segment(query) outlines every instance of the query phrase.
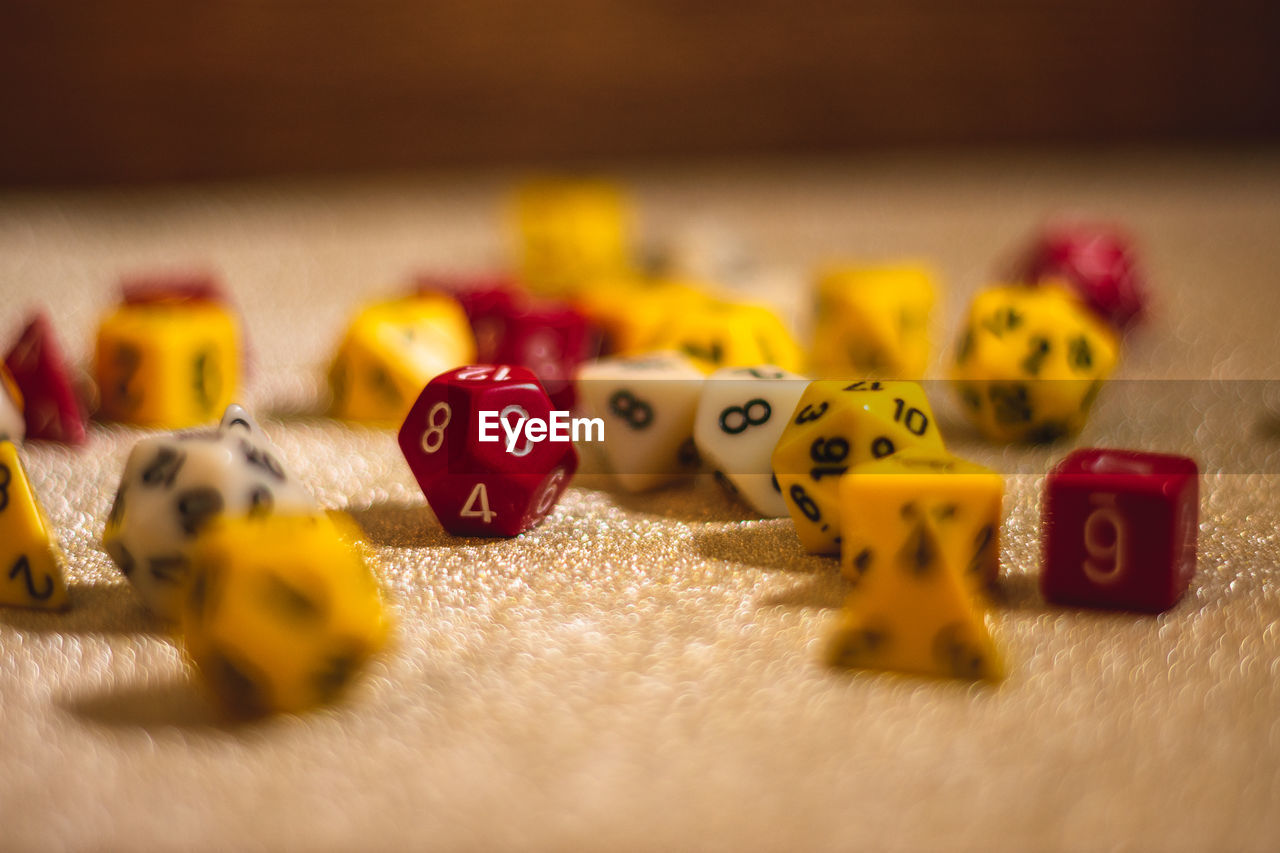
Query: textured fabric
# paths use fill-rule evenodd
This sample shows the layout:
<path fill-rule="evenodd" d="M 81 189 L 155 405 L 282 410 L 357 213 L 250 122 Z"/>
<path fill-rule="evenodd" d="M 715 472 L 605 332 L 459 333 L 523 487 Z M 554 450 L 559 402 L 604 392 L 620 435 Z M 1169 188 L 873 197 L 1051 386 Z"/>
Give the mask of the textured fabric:
<path fill-rule="evenodd" d="M 743 234 L 761 263 L 745 288 L 802 317 L 804 269 L 829 256 L 929 258 L 947 283 L 938 341 L 949 343 L 967 298 L 1045 215 L 1067 211 L 1123 221 L 1138 235 L 1158 302 L 1079 442 L 1191 453 L 1203 463 L 1199 572 L 1188 595 L 1171 613 L 1152 617 L 1047 608 L 1036 590 L 1040 490 L 1045 470 L 1073 444 L 1034 450 L 993 448 L 956 423 L 946 393 L 930 388 L 951 449 L 1009 473 L 1001 556 L 1007 602 L 988 617 L 1011 674 L 996 688 L 827 670 L 819 654 L 845 591 L 833 560 L 802 555 L 789 520 L 754 520 L 707 478 L 638 497 L 613 492 L 598 475 L 583 474 L 543 526 L 512 541 L 451 540 L 428 511 L 389 432 L 351 427 L 313 416 L 324 362 L 351 310 L 419 267 L 469 268 L 502 258 L 499 206 L 508 176 L 448 176 L 400 181 L 8 196 L 0 200 L 0 333 L 16 335 L 29 305 L 48 305 L 64 348 L 83 359 L 120 273 L 202 261 L 221 270 L 243 307 L 258 367 L 246 397 L 292 469 L 328 507 L 348 508 L 368 533 L 399 624 L 393 645 L 336 708 L 238 726 L 221 723 L 191 682 L 165 628 L 149 618 L 99 545 L 105 516 L 136 429 L 95 425 L 87 449 L 32 444 L 24 451 L 30 474 L 69 555 L 72 609 L 63 615 L 0 611 L 0 847 L 316 849 L 368 847 L 611 849 L 1276 848 L 1280 843 L 1280 431 L 1262 408 L 1274 395 L 1280 287 L 1280 156 L 1142 154 L 1088 158 L 1025 156 L 911 159 L 627 172 L 650 234 L 669 233 L 704 217 Z"/>

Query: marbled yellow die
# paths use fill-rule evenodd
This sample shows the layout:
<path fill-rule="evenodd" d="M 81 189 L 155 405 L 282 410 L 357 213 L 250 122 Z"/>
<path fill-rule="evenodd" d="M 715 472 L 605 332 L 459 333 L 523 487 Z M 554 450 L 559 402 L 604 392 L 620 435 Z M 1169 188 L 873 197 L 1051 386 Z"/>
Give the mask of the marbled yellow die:
<path fill-rule="evenodd" d="M 931 409 L 921 385 L 910 381 L 874 380 L 843 381 L 827 380 L 812 382 L 804 392 L 772 455 L 772 468 L 804 549 L 816 553 L 839 554 L 841 543 L 841 518 L 838 482 L 851 466 L 884 457 L 909 447 L 921 447 L 941 452 L 945 448 Z"/>
<path fill-rule="evenodd" d="M 604 181 L 547 179 L 528 182 L 517 191 L 514 204 L 518 259 L 523 280 L 536 292 L 552 295 L 570 295 L 598 280 L 617 279 L 631 270 L 631 215 L 627 201 L 619 188 Z"/>
<path fill-rule="evenodd" d="M 52 609 L 61 609 L 67 605 L 67 591 L 64 575 L 65 560 L 54 531 L 37 500 L 15 446 L 10 440 L 0 440 L 0 605 Z"/>
<path fill-rule="evenodd" d="M 576 294 L 573 304 L 604 333 L 606 353 L 621 355 L 636 355 L 652 351 L 651 344 L 672 317 L 698 310 L 715 299 L 709 286 L 689 282 L 666 280 L 648 282 L 635 279 L 616 279 L 596 282 Z"/>
<path fill-rule="evenodd" d="M 339 345 L 328 374 L 332 398 L 331 412 L 337 417 L 381 425 L 399 425 L 426 384 L 437 375 L 475 360 L 475 340 L 461 305 L 451 297 L 433 292 L 368 304 L 356 315 Z"/>
<path fill-rule="evenodd" d="M 1001 441 L 1045 442 L 1079 432 L 1100 389 L 1118 361 L 1119 345 L 1116 336 L 1072 294 L 1059 286 L 999 285 L 979 293 L 973 300 L 957 346 L 953 383 L 964 411 L 987 437 Z"/>
<path fill-rule="evenodd" d="M 234 313 L 214 302 L 158 302 L 121 305 L 101 321 L 97 335 L 95 373 L 100 395 L 101 418 L 158 428 L 177 429 L 215 421 L 237 394 L 240 370 L 240 333 Z"/>
<path fill-rule="evenodd" d="M 650 348 L 656 351 L 678 351 L 690 357 L 700 368 L 709 373 L 720 368 L 771 364 L 793 373 L 802 369 L 803 355 L 798 344 L 776 312 L 762 305 L 713 300 L 686 310 L 670 312 L 664 319 L 657 333 L 650 342 Z"/>
<path fill-rule="evenodd" d="M 181 628 L 185 650 L 208 688 L 229 711 L 240 716 L 299 711 L 334 699 L 369 657 L 385 644 L 390 624 L 375 581 L 362 554 L 358 531 L 346 517 L 318 515 L 274 515 L 257 518 L 225 518 L 200 536 L 194 550 L 191 579 L 181 609 Z"/>
<path fill-rule="evenodd" d="M 871 267 L 841 266 L 827 268 L 818 274 L 811 361 L 814 373 L 823 376 L 866 376 L 897 379 L 919 379 L 923 377 L 930 358 L 929 320 L 936 298 L 935 276 L 929 268 L 917 263 Z"/>
<path fill-rule="evenodd" d="M 924 564 L 941 558 L 975 589 L 985 593 L 995 585 L 999 564 L 999 535 L 1004 487 L 1002 477 L 994 471 L 936 449 L 909 448 L 886 458 L 854 466 L 839 482 L 842 537 L 842 570 L 851 580 L 858 581 L 867 568 L 881 562 L 917 558 Z"/>

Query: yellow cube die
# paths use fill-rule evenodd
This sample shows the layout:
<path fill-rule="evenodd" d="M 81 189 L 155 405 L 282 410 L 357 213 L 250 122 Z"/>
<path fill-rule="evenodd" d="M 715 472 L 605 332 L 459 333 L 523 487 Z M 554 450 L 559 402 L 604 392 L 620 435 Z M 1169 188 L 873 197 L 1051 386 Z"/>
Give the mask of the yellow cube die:
<path fill-rule="evenodd" d="M 897 379 L 921 379 L 924 375 L 930 356 L 929 319 L 936 297 L 935 275 L 923 265 L 903 264 L 877 267 L 842 266 L 829 268 L 818 275 L 812 359 L 814 373 L 824 376 L 867 376 Z"/>
<path fill-rule="evenodd" d="M 869 380 L 846 381 L 824 380 L 809 384 L 772 454 L 772 468 L 804 549 L 815 553 L 838 554 L 841 549 L 841 518 L 838 480 L 854 465 L 881 458 L 912 446 L 942 452 L 944 446 L 930 405 L 921 386 L 911 381 Z"/>
<path fill-rule="evenodd" d="M 343 517 L 274 515 L 260 518 L 226 518 L 200 537 L 194 550 L 193 570 L 180 613 L 184 647 L 206 685 L 230 713 L 240 716 L 299 711 L 333 700 L 367 659 L 384 645 L 390 626 L 377 586 L 362 555 L 357 528 Z"/>
<path fill-rule="evenodd" d="M 909 448 L 891 456 L 852 467 L 839 483 L 842 537 L 842 571 L 855 583 L 869 567 L 886 561 L 919 559 L 924 565 L 941 558 L 977 592 L 986 592 L 995 585 L 999 564 L 998 538 L 1001 522 L 1004 478 L 994 471 L 937 450 Z"/>
<path fill-rule="evenodd" d="M 67 604 L 67 591 L 64 575 L 64 558 L 51 525 L 37 501 L 14 443 L 0 439 L 0 573 L 0 605 L 48 609 L 63 609 Z"/>
<path fill-rule="evenodd" d="M 435 376 L 475 360 L 475 340 L 462 307 L 454 298 L 441 294 L 429 293 L 369 304 L 360 311 L 346 331 L 328 373 L 332 398 L 331 411 L 336 417 L 386 426 L 399 426 L 425 385 Z"/>
<path fill-rule="evenodd" d="M 1119 347 L 1117 337 L 1072 294 L 1057 286 L 1000 285 L 979 293 L 972 303 L 957 346 L 953 383 L 964 411 L 986 436 L 997 441 L 1048 442 L 1081 430 L 1101 386 L 1117 364 Z"/>
<path fill-rule="evenodd" d="M 766 306 L 715 300 L 681 311 L 671 311 L 664 318 L 659 331 L 650 342 L 651 349 L 658 351 L 676 351 L 687 355 L 705 372 L 709 373 L 720 368 L 770 364 L 791 372 L 802 369 L 803 355 L 793 336 L 775 312 Z"/>
<path fill-rule="evenodd" d="M 529 182 L 516 193 L 515 212 L 519 265 L 524 280 L 534 291 L 550 295 L 569 295 L 598 280 L 616 279 L 630 271 L 630 211 L 621 189 L 606 182 L 545 179 Z"/>
<path fill-rule="evenodd" d="M 96 344 L 95 375 L 100 395 L 100 415 L 105 419 L 158 428 L 177 429 L 215 421 L 236 396 L 239 379 L 240 334 L 235 316 L 225 306 L 212 302 L 156 302 L 121 305 L 100 322 Z"/>

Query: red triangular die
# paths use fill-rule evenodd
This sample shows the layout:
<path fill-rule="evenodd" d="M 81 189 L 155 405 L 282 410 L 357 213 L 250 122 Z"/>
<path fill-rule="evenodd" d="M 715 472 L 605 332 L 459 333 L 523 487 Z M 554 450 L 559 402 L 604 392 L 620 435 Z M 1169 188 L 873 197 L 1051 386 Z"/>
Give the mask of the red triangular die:
<path fill-rule="evenodd" d="M 77 401 L 66 362 L 54 336 L 51 322 L 43 311 L 38 311 L 28 323 L 18 340 L 5 357 L 5 364 L 23 395 L 25 406 L 26 438 L 51 440 L 71 444 L 82 444 L 86 438 L 84 413 Z"/>

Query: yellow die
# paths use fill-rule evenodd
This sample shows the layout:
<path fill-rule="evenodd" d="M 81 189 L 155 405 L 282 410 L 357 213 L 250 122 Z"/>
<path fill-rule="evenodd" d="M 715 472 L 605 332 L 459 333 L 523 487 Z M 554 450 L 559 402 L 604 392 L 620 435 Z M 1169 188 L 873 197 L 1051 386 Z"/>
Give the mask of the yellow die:
<path fill-rule="evenodd" d="M 714 299 L 707 287 L 692 283 L 668 280 L 647 282 L 631 279 L 619 279 L 611 281 L 597 282 L 579 292 L 574 299 L 575 306 L 606 335 L 606 352 L 621 355 L 636 355 L 652 351 L 651 344 L 671 317 L 698 310 Z"/>
<path fill-rule="evenodd" d="M 899 379 L 918 379 L 924 376 L 930 356 L 929 319 L 936 297 L 935 276 L 926 266 L 904 264 L 878 267 L 842 266 L 828 269 L 818 275 L 812 360 L 814 373 L 826 376 L 868 376 Z"/>
<path fill-rule="evenodd" d="M 225 518 L 200 535 L 195 545 L 192 572 L 181 610 L 180 624 L 185 650 L 208 688 L 230 712 L 242 716 L 299 711 L 334 699 L 367 659 L 384 645 L 390 626 L 377 586 L 361 553 L 357 528 L 345 517 L 268 515 L 258 518 Z"/>
<path fill-rule="evenodd" d="M 809 384 L 772 454 L 772 469 L 804 549 L 815 553 L 834 554 L 841 552 L 841 518 L 838 482 L 851 466 L 885 457 L 911 446 L 942 452 L 944 445 L 927 398 L 919 384 L 906 381 L 872 380 L 846 381 L 824 380 Z"/>
<path fill-rule="evenodd" d="M 1098 392 L 1118 361 L 1119 345 L 1116 336 L 1071 293 L 1057 286 L 1000 285 L 979 293 L 972 302 L 957 348 L 953 379 L 964 411 L 987 437 L 1001 441 L 1045 442 L 1080 431 Z"/>
<path fill-rule="evenodd" d="M 64 576 L 65 560 L 51 525 L 37 501 L 19 457 L 16 446 L 10 441 L 0 439 L 0 573 L 0 605 L 62 610 L 67 605 L 67 591 Z"/>
<path fill-rule="evenodd" d="M 1004 486 L 1002 477 L 994 471 L 935 449 L 909 448 L 885 458 L 852 467 L 839 483 L 842 538 L 842 570 L 852 581 L 859 581 L 867 568 L 880 562 L 917 558 L 924 564 L 940 558 L 976 591 L 986 593 L 995 586 L 999 563 L 999 537 Z"/>
<path fill-rule="evenodd" d="M 100 415 L 105 419 L 158 428 L 177 429 L 215 421 L 235 397 L 239 381 L 240 335 L 235 316 L 223 306 L 213 303 L 158 302 L 121 305 L 100 322 L 96 345 L 95 376 L 100 392 Z"/>
<path fill-rule="evenodd" d="M 0 361 L 0 440 L 20 442 L 25 438 L 24 398 L 11 373 L 4 364 Z"/>
<path fill-rule="evenodd" d="M 803 356 L 798 344 L 776 313 L 766 306 L 715 300 L 681 311 L 672 311 L 665 317 L 659 331 L 649 343 L 649 348 L 656 351 L 678 351 L 688 356 L 705 372 L 709 373 L 721 368 L 770 364 L 792 372 L 802 369 Z"/>
<path fill-rule="evenodd" d="M 569 295 L 598 280 L 617 279 L 630 271 L 630 212 L 622 193 L 616 186 L 600 181 L 539 180 L 528 183 L 517 192 L 514 206 L 520 270 L 525 281 L 537 292 L 552 295 Z"/>
<path fill-rule="evenodd" d="M 475 340 L 463 309 L 455 299 L 442 294 L 429 293 L 369 304 L 359 312 L 347 330 L 334 357 L 328 376 L 332 397 L 331 412 L 338 418 L 391 426 L 401 423 L 425 385 L 436 375 L 474 361 L 476 354 Z"/>
<path fill-rule="evenodd" d="M 999 680 L 1005 675 L 1001 657 L 985 625 L 979 598 L 970 590 L 957 571 L 945 559 L 932 562 L 926 568 L 909 552 L 870 565 L 849 597 L 827 646 L 827 661 L 834 666 L 879 669 L 976 680 Z"/>

